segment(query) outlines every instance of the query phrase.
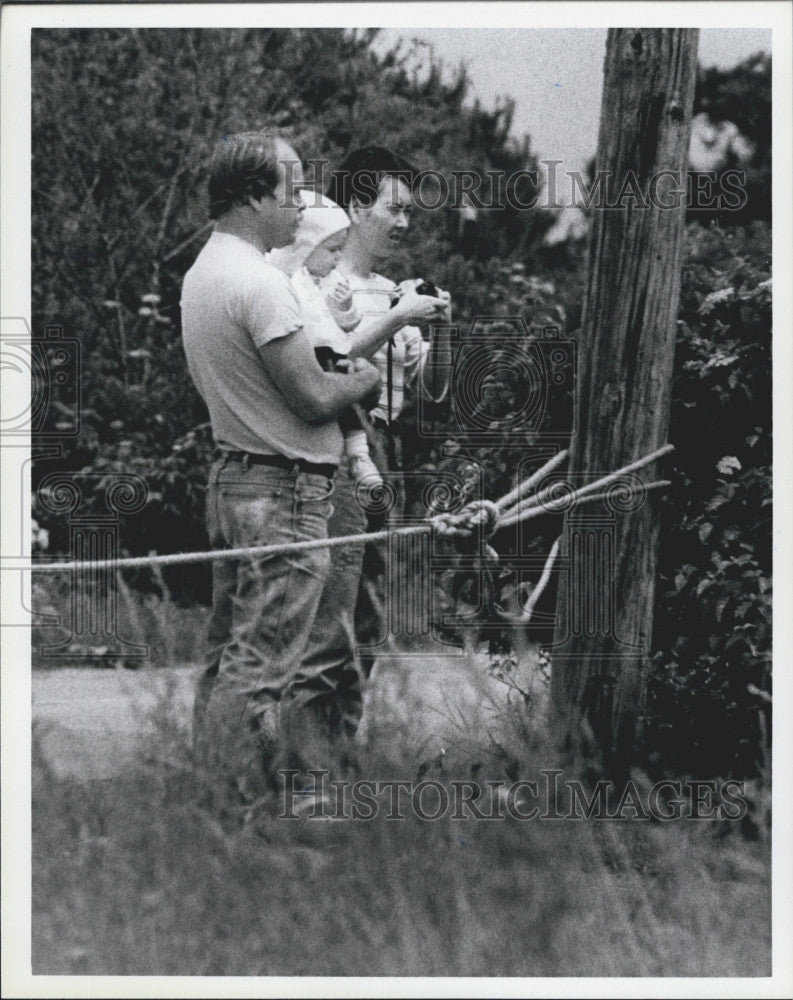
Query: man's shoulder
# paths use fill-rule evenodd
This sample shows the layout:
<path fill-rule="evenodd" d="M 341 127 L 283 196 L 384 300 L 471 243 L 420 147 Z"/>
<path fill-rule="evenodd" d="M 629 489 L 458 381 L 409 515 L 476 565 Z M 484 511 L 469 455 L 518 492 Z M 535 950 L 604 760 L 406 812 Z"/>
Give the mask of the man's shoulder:
<path fill-rule="evenodd" d="M 257 264 L 245 277 L 260 290 L 266 290 L 274 294 L 284 296 L 290 299 L 296 299 L 295 286 L 289 276 L 268 261 L 263 258 Z"/>
<path fill-rule="evenodd" d="M 293 287 L 289 277 L 258 250 L 243 240 L 224 233 L 213 233 L 199 254 L 195 262 L 186 275 L 203 281 L 211 278 L 236 287 L 270 287 L 273 291 L 293 295 Z"/>

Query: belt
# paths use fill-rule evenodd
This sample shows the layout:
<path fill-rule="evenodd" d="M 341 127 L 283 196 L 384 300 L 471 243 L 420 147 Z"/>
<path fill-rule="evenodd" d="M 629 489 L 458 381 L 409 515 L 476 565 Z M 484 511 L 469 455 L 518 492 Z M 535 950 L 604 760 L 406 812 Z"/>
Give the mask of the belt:
<path fill-rule="evenodd" d="M 320 475 L 332 480 L 337 470 L 337 466 L 333 464 L 313 463 L 303 459 L 294 459 L 283 455 L 273 454 L 264 454 L 216 449 L 215 458 L 224 458 L 229 461 L 237 461 L 247 465 L 262 465 L 279 468 L 287 471 Z"/>

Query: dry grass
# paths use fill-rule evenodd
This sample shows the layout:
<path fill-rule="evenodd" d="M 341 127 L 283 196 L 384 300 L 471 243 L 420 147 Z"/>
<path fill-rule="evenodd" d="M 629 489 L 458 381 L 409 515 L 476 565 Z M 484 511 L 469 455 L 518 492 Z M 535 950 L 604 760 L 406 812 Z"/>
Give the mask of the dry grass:
<path fill-rule="evenodd" d="M 207 975 L 757 976 L 770 974 L 769 846 L 744 842 L 737 831 L 719 840 L 709 825 L 686 822 L 666 824 L 504 820 L 500 822 L 407 819 L 329 822 L 279 819 L 276 795 L 252 811 L 247 824 L 223 822 L 206 806 L 207 794 L 191 764 L 187 738 L 162 711 L 159 729 L 171 729 L 167 742 L 160 735 L 149 760 L 121 778 L 81 782 L 55 777 L 39 757 L 34 773 L 33 890 L 33 966 L 36 974 Z M 394 772 L 394 762 L 372 753 L 353 762 L 353 772 L 371 778 L 415 777 L 415 771 Z M 507 755 L 509 774 L 536 775 L 541 762 Z M 491 755 L 478 777 L 503 775 Z M 335 774 L 351 773 L 349 762 L 335 766 Z"/>
<path fill-rule="evenodd" d="M 33 971 L 37 974 L 141 975 L 761 976 L 770 974 L 770 844 L 764 839 L 746 843 L 739 830 L 698 823 L 440 820 L 426 823 L 407 811 L 407 819 L 333 822 L 279 820 L 280 801 L 275 791 L 231 820 L 208 805 L 219 797 L 195 769 L 184 708 L 165 692 L 156 707 L 147 707 L 155 732 L 145 753 L 120 776 L 102 780 L 74 779 L 50 770 L 46 755 L 34 746 L 33 819 Z M 554 762 L 518 706 L 504 712 L 497 736 L 471 740 L 425 775 L 445 782 L 475 773 L 478 780 L 534 777 Z M 331 747 L 329 759 L 305 762 L 328 766 L 336 777 L 417 778 L 417 759 L 401 753 L 399 731 L 371 739 L 366 747 Z M 151 611 L 163 632 L 174 631 L 172 606 Z M 397 690 L 385 683 L 382 712 L 387 712 Z"/>

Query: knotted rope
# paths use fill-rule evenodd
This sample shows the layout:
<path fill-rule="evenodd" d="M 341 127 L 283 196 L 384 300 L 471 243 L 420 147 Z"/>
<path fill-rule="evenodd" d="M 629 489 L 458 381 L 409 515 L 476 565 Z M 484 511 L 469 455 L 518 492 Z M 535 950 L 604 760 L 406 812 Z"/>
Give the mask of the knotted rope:
<path fill-rule="evenodd" d="M 193 564 L 208 561 L 237 560 L 261 557 L 384 540 L 397 535 L 410 535 L 430 532 L 449 540 L 475 539 L 479 541 L 481 554 L 490 561 L 498 561 L 498 555 L 487 541 L 498 529 L 538 516 L 562 512 L 575 503 L 589 502 L 609 498 L 601 488 L 613 483 L 622 475 L 638 470 L 673 450 L 672 444 L 666 446 L 577 490 L 567 491 L 563 497 L 554 497 L 552 485 L 532 495 L 526 495 L 532 487 L 567 458 L 567 451 L 560 452 L 502 498 L 494 502 L 489 500 L 472 501 L 456 513 L 439 513 L 420 524 L 359 534 L 295 542 L 196 552 L 144 556 L 92 561 L 76 560 L 65 562 L 35 562 L 30 568 L 42 573 L 91 570 L 106 566 L 114 569 Z M 668 479 L 640 485 L 645 492 L 670 485 Z"/>

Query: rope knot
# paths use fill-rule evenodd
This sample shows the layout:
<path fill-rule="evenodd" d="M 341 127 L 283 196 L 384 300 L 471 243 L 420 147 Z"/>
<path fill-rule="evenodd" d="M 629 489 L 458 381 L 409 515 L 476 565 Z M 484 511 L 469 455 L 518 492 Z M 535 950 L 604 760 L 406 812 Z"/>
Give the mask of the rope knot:
<path fill-rule="evenodd" d="M 495 503 L 489 500 L 482 500 L 469 503 L 460 514 L 467 515 L 467 519 L 472 529 L 481 526 L 484 537 L 489 538 L 495 532 L 499 517 L 499 512 Z"/>
<path fill-rule="evenodd" d="M 444 514 L 438 515 L 432 519 L 433 527 L 439 535 L 453 537 L 469 537 L 480 529 L 485 538 L 489 538 L 495 531 L 498 523 L 498 509 L 493 501 L 485 500 L 471 502 L 467 505 L 457 514 Z"/>

